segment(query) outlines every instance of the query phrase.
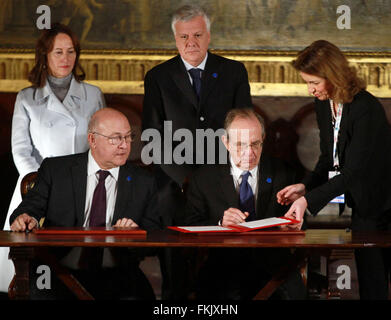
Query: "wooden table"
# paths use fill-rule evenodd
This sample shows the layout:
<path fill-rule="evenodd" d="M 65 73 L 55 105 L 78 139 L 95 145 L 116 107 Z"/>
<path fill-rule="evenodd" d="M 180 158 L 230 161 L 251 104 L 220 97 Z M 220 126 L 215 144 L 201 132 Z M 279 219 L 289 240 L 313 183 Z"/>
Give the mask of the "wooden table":
<path fill-rule="evenodd" d="M 113 235 L 40 235 L 32 233 L 16 233 L 4 231 L 0 231 L 0 246 L 10 247 L 10 259 L 14 261 L 16 275 L 15 279 L 14 292 L 10 292 L 11 297 L 17 299 L 29 299 L 29 261 L 34 257 L 36 249 L 55 247 L 147 247 L 164 248 L 169 247 L 226 248 L 296 248 L 295 254 L 290 265 L 286 266 L 275 274 L 270 282 L 262 289 L 255 299 L 265 299 L 270 296 L 278 285 L 283 281 L 286 274 L 303 261 L 306 256 L 315 250 L 324 249 L 346 249 L 380 247 L 384 248 L 391 247 L 391 232 L 356 232 L 341 230 L 326 230 L 310 229 L 300 234 L 275 234 L 257 231 L 249 233 L 208 235 L 202 234 L 184 234 L 170 230 L 166 230 L 151 232 L 145 236 Z M 56 262 L 52 261 L 55 266 L 54 271 L 65 284 L 81 299 L 92 299 L 88 292 L 83 291 L 84 288 Z"/>

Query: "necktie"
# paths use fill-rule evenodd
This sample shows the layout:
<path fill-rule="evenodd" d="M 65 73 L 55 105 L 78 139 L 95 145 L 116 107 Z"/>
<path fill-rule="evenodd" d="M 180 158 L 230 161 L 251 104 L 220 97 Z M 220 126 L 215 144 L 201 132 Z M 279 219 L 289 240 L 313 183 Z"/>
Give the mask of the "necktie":
<path fill-rule="evenodd" d="M 106 195 L 105 180 L 110 173 L 107 171 L 99 170 L 99 181 L 95 189 L 93 196 L 90 215 L 90 219 L 89 226 L 91 227 L 102 226 L 106 226 Z"/>
<path fill-rule="evenodd" d="M 250 174 L 249 170 L 242 173 L 242 181 L 240 185 L 239 196 L 239 200 L 240 210 L 243 212 L 248 212 L 249 214 L 248 218 L 245 220 L 248 221 L 255 220 L 255 200 L 253 192 L 249 183 L 248 182 L 248 178 Z"/>
<path fill-rule="evenodd" d="M 193 81 L 193 87 L 197 95 L 197 96 L 199 100 L 201 88 L 201 72 L 202 70 L 198 68 L 193 68 L 188 71 L 190 74 Z"/>
<path fill-rule="evenodd" d="M 99 180 L 97 185 L 94 191 L 91 208 L 90 215 L 90 219 L 89 226 L 92 227 L 106 226 L 106 195 L 105 180 L 110 173 L 107 171 L 99 170 Z M 82 248 L 82 249 L 79 261 L 79 266 L 81 269 L 98 270 L 101 268 L 103 259 L 103 248 Z"/>

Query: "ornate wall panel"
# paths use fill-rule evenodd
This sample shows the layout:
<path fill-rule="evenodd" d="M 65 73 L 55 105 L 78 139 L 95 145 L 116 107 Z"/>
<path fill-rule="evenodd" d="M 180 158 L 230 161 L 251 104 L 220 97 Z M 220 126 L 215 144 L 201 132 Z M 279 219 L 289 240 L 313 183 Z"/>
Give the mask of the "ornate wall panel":
<path fill-rule="evenodd" d="M 104 93 L 133 94 L 143 94 L 143 81 L 145 73 L 154 66 L 174 56 L 176 51 L 138 51 L 130 52 L 110 51 L 98 53 L 86 51 L 81 54 L 81 63 L 87 74 L 87 81 L 100 87 Z M 244 63 L 248 72 L 251 86 L 251 92 L 253 96 L 308 96 L 306 88 L 298 73 L 292 68 L 291 63 L 295 56 L 296 52 L 267 52 L 261 51 L 257 52 L 245 51 L 241 52 L 217 51 L 217 53 Z M 368 84 L 368 90 L 378 97 L 391 97 L 391 54 L 360 53 L 347 53 L 351 64 L 357 69 L 358 73 Z M 29 85 L 26 77 L 34 64 L 34 56 L 33 52 L 17 53 L 2 51 L 0 55 L 0 92 L 16 92 Z"/>

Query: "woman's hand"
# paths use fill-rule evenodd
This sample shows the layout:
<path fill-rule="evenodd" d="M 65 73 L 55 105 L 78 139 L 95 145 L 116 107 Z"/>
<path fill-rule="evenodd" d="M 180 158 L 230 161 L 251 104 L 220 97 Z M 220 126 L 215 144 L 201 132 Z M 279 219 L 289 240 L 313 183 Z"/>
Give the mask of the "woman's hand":
<path fill-rule="evenodd" d="M 293 219 L 299 221 L 299 223 L 285 226 L 289 229 L 300 230 L 302 226 L 303 222 L 303 218 L 308 204 L 306 200 L 303 196 L 301 197 L 295 201 L 293 203 L 288 211 L 285 215 L 286 218 Z"/>
<path fill-rule="evenodd" d="M 305 192 L 305 185 L 301 183 L 299 184 L 290 185 L 281 190 L 277 193 L 277 202 L 282 205 L 288 205 L 290 204 L 301 197 L 304 196 Z"/>

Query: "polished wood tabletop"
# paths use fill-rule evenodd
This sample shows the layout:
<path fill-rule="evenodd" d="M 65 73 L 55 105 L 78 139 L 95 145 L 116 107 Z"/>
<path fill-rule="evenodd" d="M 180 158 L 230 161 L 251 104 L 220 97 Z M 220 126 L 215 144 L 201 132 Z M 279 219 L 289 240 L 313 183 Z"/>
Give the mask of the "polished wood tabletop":
<path fill-rule="evenodd" d="M 251 247 L 278 247 L 301 248 L 352 248 L 375 247 L 391 247 L 391 232 L 356 232 L 348 230 L 330 229 L 311 229 L 301 232 L 280 232 L 256 231 L 243 233 L 199 234 L 186 234 L 167 229 L 147 233 L 147 235 L 126 235 L 122 234 L 98 235 L 86 235 L 78 234 L 74 235 L 54 234 L 49 235 L 30 233 L 21 233 L 5 231 L 0 231 L 0 246 L 19 247 L 71 247 L 75 246 L 90 247 L 158 247 L 236 247 L 240 248 Z"/>

